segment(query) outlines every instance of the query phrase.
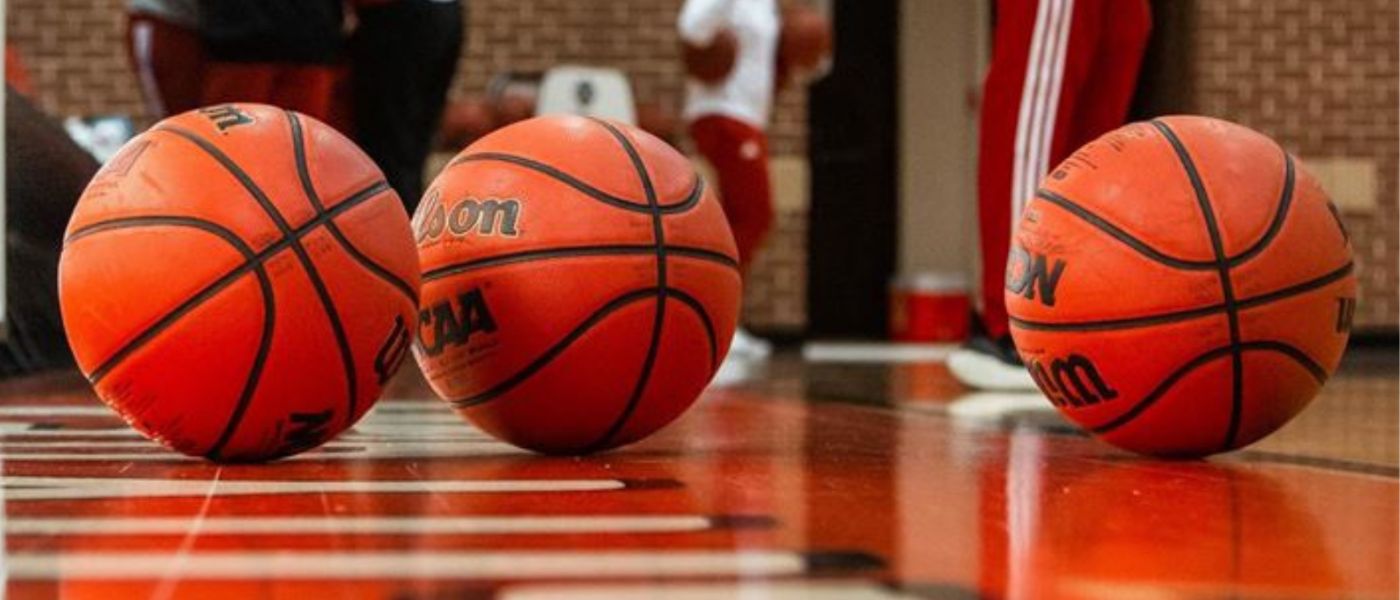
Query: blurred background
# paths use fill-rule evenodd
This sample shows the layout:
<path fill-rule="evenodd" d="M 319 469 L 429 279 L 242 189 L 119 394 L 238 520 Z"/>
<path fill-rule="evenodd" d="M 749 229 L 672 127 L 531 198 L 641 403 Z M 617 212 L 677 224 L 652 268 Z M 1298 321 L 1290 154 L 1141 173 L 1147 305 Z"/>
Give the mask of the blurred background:
<path fill-rule="evenodd" d="M 770 131 L 777 223 L 749 278 L 744 309 L 750 330 L 773 339 L 836 338 L 947 337 L 958 333 L 908 331 L 909 296 L 929 291 L 954 298 L 976 280 L 976 111 L 991 38 L 992 3 L 963 0 L 836 0 L 828 5 L 836 46 L 831 73 L 811 86 L 787 86 L 777 95 Z M 1397 183 L 1399 5 L 1393 0 L 1310 1 L 1306 0 L 1176 0 L 1154 2 L 1154 27 L 1131 117 L 1192 112 L 1226 118 L 1266 132 L 1301 158 L 1328 188 L 1351 232 L 1359 266 L 1360 296 L 1354 323 L 1359 335 L 1393 342 L 1400 322 L 1397 281 L 1400 193 Z M 464 0 L 465 37 L 449 97 L 448 120 L 470 118 L 471 104 L 499 94 L 504 81 L 529 78 L 564 63 L 617 68 L 629 78 L 643 124 L 693 151 L 678 122 L 686 79 L 675 27 L 681 0 Z M 137 131 L 152 123 L 128 57 L 125 0 L 10 0 L 6 6 L 7 40 L 27 89 L 37 106 L 56 119 L 125 116 Z M 436 146 L 436 164 L 458 149 L 448 140 Z"/>

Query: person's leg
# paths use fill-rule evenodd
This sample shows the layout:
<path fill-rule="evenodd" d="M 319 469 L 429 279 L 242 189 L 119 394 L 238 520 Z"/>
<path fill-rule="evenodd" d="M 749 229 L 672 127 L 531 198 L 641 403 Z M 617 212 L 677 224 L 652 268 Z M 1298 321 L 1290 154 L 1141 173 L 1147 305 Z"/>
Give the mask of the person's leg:
<path fill-rule="evenodd" d="M 1012 233 L 1024 205 L 1033 196 L 1043 174 L 1072 150 L 1072 123 L 1097 51 L 1102 0 L 998 0 L 993 55 L 983 90 L 979 156 L 979 228 L 981 251 L 982 336 L 971 341 L 968 348 L 950 357 L 949 368 L 963 382 L 974 387 L 1001 389 L 1031 389 L 1034 383 L 1022 367 L 1009 335 L 1009 325 L 1003 294 Z"/>
<path fill-rule="evenodd" d="M 59 125 L 11 88 L 7 88 L 5 98 L 6 153 L 4 158 L 6 173 L 6 251 L 4 257 L 8 266 L 4 284 L 7 294 L 5 321 L 6 335 L 0 342 L 0 378 L 71 366 L 73 361 L 63 330 L 57 295 L 57 266 L 67 220 L 82 191 L 99 167 L 92 156 L 77 146 Z"/>
<path fill-rule="evenodd" d="M 140 13 L 129 14 L 128 32 L 129 54 L 150 115 L 159 118 L 191 110 L 201 105 L 201 79 L 204 67 L 203 48 L 196 31 L 167 22 L 157 17 Z"/>
<path fill-rule="evenodd" d="M 261 63 L 220 62 L 207 62 L 201 85 L 201 104 L 211 105 L 235 102 L 273 103 L 273 89 L 277 68 L 273 65 Z"/>
<path fill-rule="evenodd" d="M 423 192 L 423 174 L 432 139 L 443 110 L 460 51 L 462 40 L 462 14 L 458 2 L 405 1 L 363 8 L 360 14 L 361 24 L 350 44 L 355 139 L 383 170 L 411 213 Z"/>
<path fill-rule="evenodd" d="M 771 187 L 768 170 L 768 150 L 766 134 L 755 127 L 734 119 L 720 116 L 708 116 L 696 120 L 689 129 L 698 150 L 711 165 L 718 180 L 718 195 L 734 236 L 739 255 L 741 272 L 747 277 L 748 270 L 772 226 L 774 218 Z M 772 353 L 769 343 L 751 335 L 742 327 L 738 327 L 731 343 L 730 356 L 760 360 Z"/>
<path fill-rule="evenodd" d="M 337 68 L 333 65 L 314 64 L 294 65 L 277 65 L 270 94 L 270 103 L 276 106 L 301 113 L 330 124 L 333 119 L 334 92 L 337 81 Z"/>
<path fill-rule="evenodd" d="M 697 120 L 691 126 L 690 131 L 699 151 L 711 165 L 718 180 L 718 195 L 735 238 L 742 270 L 746 273 L 772 226 L 774 218 L 771 187 L 768 169 L 768 152 L 766 135 L 761 130 L 737 120 L 720 116 L 708 116 Z"/>
<path fill-rule="evenodd" d="M 1073 116 L 1069 120 L 1072 128 L 1065 147 L 1059 150 L 1067 153 L 1124 124 L 1137 86 L 1139 72 L 1152 27 L 1151 10 L 1148 0 L 1116 0 L 1103 3 L 1099 16 L 1100 31 L 1085 80 L 1092 86 L 1092 93 L 1083 93 L 1075 104 Z"/>
<path fill-rule="evenodd" d="M 982 273 L 981 293 L 983 324 L 990 338 L 999 338 L 1009 333 L 1003 296 L 1006 258 L 1009 254 L 1011 234 L 1022 207 L 1032 195 L 1048 161 L 1048 145 L 1056 129 L 1057 111 L 1052 109 L 1061 99 L 1063 67 L 1067 61 L 1070 14 L 1085 3 L 1066 0 L 998 0 L 992 59 L 984 84 L 980 120 L 978 199 Z"/>

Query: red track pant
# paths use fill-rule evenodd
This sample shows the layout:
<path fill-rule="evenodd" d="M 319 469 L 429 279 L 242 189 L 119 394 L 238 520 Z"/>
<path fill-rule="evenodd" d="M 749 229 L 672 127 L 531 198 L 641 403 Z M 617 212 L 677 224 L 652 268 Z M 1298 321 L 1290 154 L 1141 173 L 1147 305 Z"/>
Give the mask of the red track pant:
<path fill-rule="evenodd" d="M 699 151 L 713 167 L 718 179 L 719 197 L 735 238 L 742 268 L 745 273 L 773 224 L 774 212 L 768 166 L 768 144 L 766 134 L 761 130 L 745 122 L 724 116 L 710 115 L 695 120 L 690 126 L 690 133 Z"/>
<path fill-rule="evenodd" d="M 1146 0 L 997 0 L 997 17 L 992 58 L 984 86 L 980 126 L 979 183 L 979 229 L 981 244 L 983 320 L 989 334 L 995 339 L 1009 332 L 1003 294 L 1006 261 L 1013 227 L 1044 174 L 1080 146 L 1121 125 L 1128 111 L 1151 26 L 1150 8 Z"/>
<path fill-rule="evenodd" d="M 204 104 L 209 105 L 233 102 L 252 102 L 263 103 L 297 111 L 327 123 L 342 131 L 347 131 L 343 111 L 337 102 L 335 92 L 342 79 L 341 69 L 334 65 L 274 63 L 209 62 L 204 79 L 202 99 Z"/>
<path fill-rule="evenodd" d="M 197 32 L 150 15 L 136 13 L 129 15 L 128 30 L 129 53 L 150 116 L 160 118 L 200 107 L 201 83 L 204 67 L 204 52 Z"/>

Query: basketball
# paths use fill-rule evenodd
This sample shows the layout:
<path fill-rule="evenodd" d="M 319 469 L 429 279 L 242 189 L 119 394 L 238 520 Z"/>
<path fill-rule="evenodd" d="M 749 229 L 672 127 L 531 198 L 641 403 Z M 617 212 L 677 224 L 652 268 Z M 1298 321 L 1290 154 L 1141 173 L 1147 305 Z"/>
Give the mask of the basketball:
<path fill-rule="evenodd" d="M 100 397 L 141 433 L 183 453 L 228 462 L 259 461 L 290 455 L 319 445 L 353 424 L 374 404 L 383 385 L 407 355 L 416 316 L 418 269 L 407 214 L 379 170 L 358 148 L 328 126 L 306 116 L 259 104 L 213 106 L 171 117 L 130 141 L 89 183 L 69 221 L 59 267 L 60 308 L 77 363 Z"/>
<path fill-rule="evenodd" d="M 523 86 L 519 86 L 508 90 L 494 98 L 491 107 L 491 114 L 494 119 L 492 123 L 493 127 L 499 127 L 519 122 L 530 118 L 535 114 L 537 105 L 537 90 Z"/>
<path fill-rule="evenodd" d="M 640 440 L 678 417 L 692 404 L 727 354 L 739 311 L 740 279 L 734 243 L 719 203 L 685 157 L 654 136 L 622 124 L 574 116 L 544 116 L 490 133 L 455 157 L 431 185 L 413 219 L 424 283 L 415 357 L 435 392 L 481 429 L 516 446 L 548 454 L 580 454 L 604 450 Z"/>
<path fill-rule="evenodd" d="M 488 133 L 495 127 L 495 117 L 492 104 L 482 98 L 472 97 L 450 102 L 444 109 L 438 133 L 438 148 L 455 152 Z"/>
<path fill-rule="evenodd" d="M 799 4 L 788 7 L 783 11 L 779 42 L 779 61 L 785 71 L 807 71 L 815 69 L 830 55 L 832 47 L 832 34 L 830 22 L 822 12 L 810 6 Z"/>
<path fill-rule="evenodd" d="M 718 31 L 708 46 L 699 46 L 682 41 L 682 56 L 686 72 L 692 77 L 707 85 L 715 85 L 725 80 L 732 70 L 737 56 L 737 39 L 733 33 L 727 29 Z"/>
<path fill-rule="evenodd" d="M 1007 269 L 1005 295 L 1016 345 L 1039 388 L 1064 415 L 1106 441 L 1135 452 L 1167 456 L 1201 456 L 1243 447 L 1273 432 L 1302 410 L 1336 369 L 1348 338 L 1357 293 L 1349 237 L 1325 192 L 1300 163 L 1266 136 L 1241 126 L 1210 118 L 1177 116 L 1122 127 L 1081 148 L 1051 172 L 1021 212 Z"/>

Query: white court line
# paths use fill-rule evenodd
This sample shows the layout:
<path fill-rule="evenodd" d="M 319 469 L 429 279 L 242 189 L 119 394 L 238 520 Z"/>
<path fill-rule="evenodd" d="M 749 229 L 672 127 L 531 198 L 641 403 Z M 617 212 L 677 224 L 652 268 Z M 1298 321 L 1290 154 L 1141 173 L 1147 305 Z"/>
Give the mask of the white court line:
<path fill-rule="evenodd" d="M 688 577 L 770 577 L 800 575 L 806 570 L 803 556 L 788 552 L 758 551 L 589 551 L 417 552 L 199 552 L 181 556 L 178 565 L 171 564 L 176 558 L 172 553 L 130 552 L 12 553 L 5 558 L 10 580 L 92 579 L 137 580 L 167 577 L 240 580 L 257 579 L 430 579 L 485 580 L 550 578 L 561 579 Z"/>
<path fill-rule="evenodd" d="M 280 459 L 276 462 L 361 461 L 369 459 L 412 458 L 475 458 L 495 456 L 526 455 L 524 451 L 502 443 L 490 444 L 477 442 L 469 448 L 457 445 L 439 444 L 430 447 L 426 445 L 398 448 L 391 446 L 366 445 L 360 450 L 334 453 L 312 451 Z M 151 452 L 71 453 L 35 453 L 29 452 L 3 453 L 4 459 L 10 462 L 184 462 L 212 464 L 199 457 L 191 457 L 154 445 Z"/>
<path fill-rule="evenodd" d="M 973 420 L 998 420 L 1011 414 L 1030 412 L 1056 412 L 1052 404 L 1038 392 L 1014 393 L 988 392 L 978 392 L 963 396 L 947 404 L 945 411 L 954 418 Z"/>
<path fill-rule="evenodd" d="M 462 422 L 463 418 L 453 412 L 449 406 L 441 402 L 421 402 L 393 401 L 394 406 L 386 406 L 382 401 L 365 416 L 365 420 L 379 416 L 401 421 L 406 417 L 427 417 L 434 422 Z M 120 418 L 116 411 L 104 405 L 94 403 L 89 405 L 16 405 L 0 406 L 0 417 L 105 417 Z"/>
<path fill-rule="evenodd" d="M 214 495 L 221 496 L 275 495 L 312 493 L 407 494 L 558 492 L 610 491 L 626 488 L 622 481 L 610 479 L 579 479 L 575 480 L 336 480 L 318 481 L 220 480 Z M 202 480 L 5 476 L 3 480 L 4 496 L 8 501 L 104 498 L 159 497 L 203 497 L 209 494 L 209 482 Z"/>
<path fill-rule="evenodd" d="M 131 428 L 124 425 L 119 428 L 89 429 L 30 429 L 31 423 L 0 423 L 0 441 L 10 441 L 17 437 L 47 438 L 54 437 L 74 437 L 117 438 L 145 439 L 140 433 Z M 12 428 L 5 427 L 9 425 L 16 425 Z"/>
<path fill-rule="evenodd" d="M 951 344 L 910 344 L 864 343 L 813 342 L 804 345 L 802 352 L 804 360 L 811 362 L 884 363 L 943 362 L 957 345 Z"/>
<path fill-rule="evenodd" d="M 67 405 L 62 406 L 42 405 L 20 405 L 0 406 L 0 417 L 44 417 L 67 416 L 98 416 L 118 418 L 117 413 L 105 405 L 94 404 L 90 405 L 77 406 Z"/>
<path fill-rule="evenodd" d="M 488 535 L 642 533 L 668 533 L 703 531 L 713 527 L 710 518 L 693 515 L 657 516 L 583 516 L 516 515 L 495 517 L 206 517 L 200 527 L 200 535 L 297 535 L 301 534 L 372 535 L 430 534 L 435 535 Z M 4 523 L 4 533 L 15 535 L 184 535 L 190 531 L 191 518 L 162 517 L 148 518 L 12 518 Z"/>
<path fill-rule="evenodd" d="M 495 596 L 500 600 L 648 600 L 659 598 L 670 600 L 704 600 L 727 599 L 770 600 L 915 600 L 916 596 L 889 589 L 875 583 L 846 581 L 743 581 L 739 582 L 693 583 L 586 584 L 528 584 L 507 587 Z"/>
<path fill-rule="evenodd" d="M 133 439 L 90 440 L 50 440 L 46 439 L 30 440 L 19 440 L 11 438 L 0 437 L 0 448 L 15 449 L 55 449 L 70 448 L 91 449 L 95 447 L 110 448 L 136 448 L 165 449 L 158 443 L 138 436 Z M 23 453 L 6 456 L 24 457 Z"/>

